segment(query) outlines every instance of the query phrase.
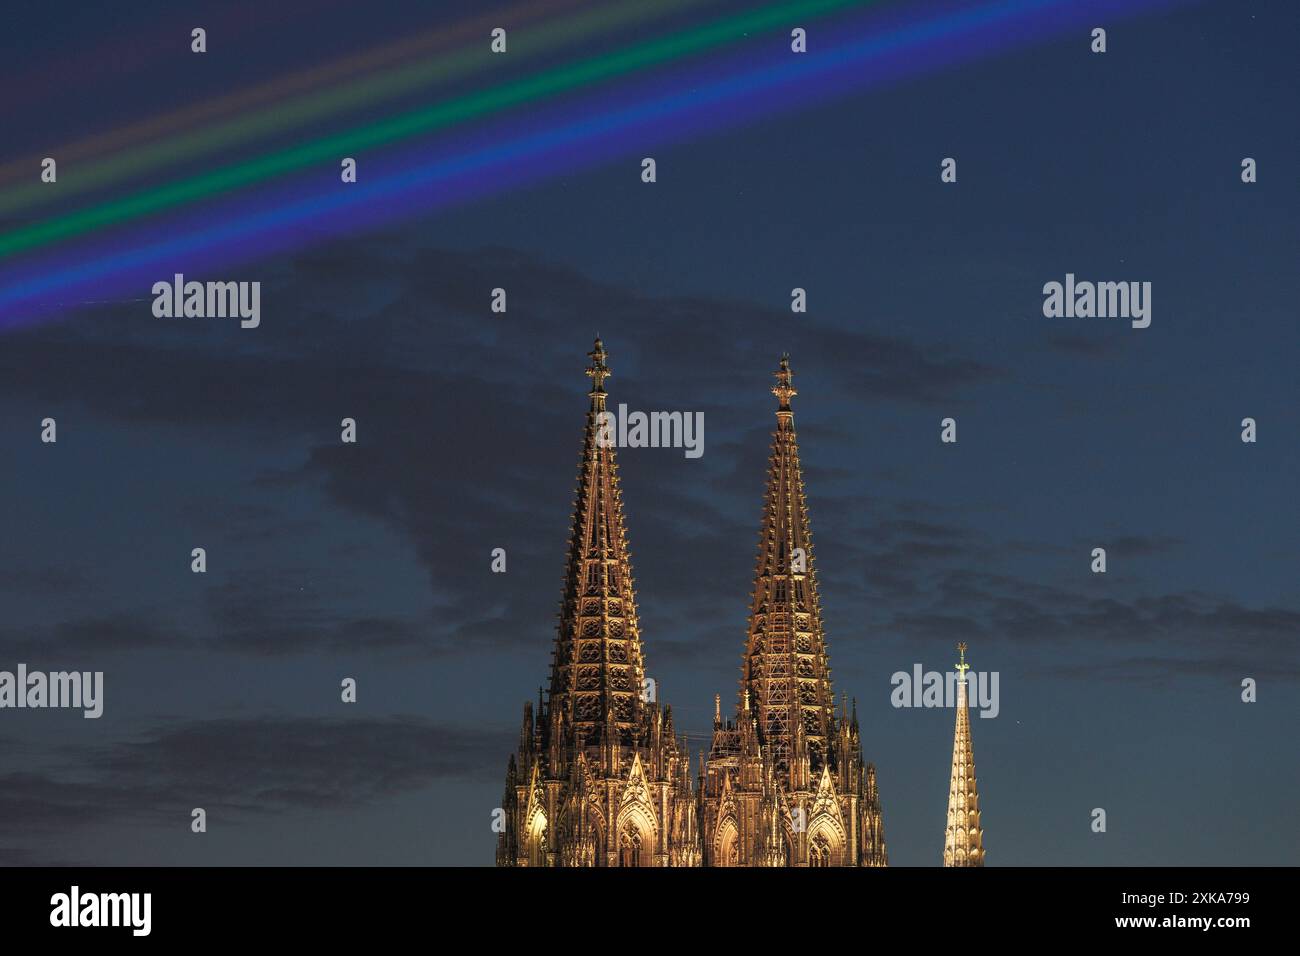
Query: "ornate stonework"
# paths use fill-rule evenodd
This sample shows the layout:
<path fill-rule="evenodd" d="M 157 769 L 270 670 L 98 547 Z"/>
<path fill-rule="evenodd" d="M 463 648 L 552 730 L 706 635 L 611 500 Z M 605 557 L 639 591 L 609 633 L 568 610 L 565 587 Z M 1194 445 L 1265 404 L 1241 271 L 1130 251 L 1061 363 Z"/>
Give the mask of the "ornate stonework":
<path fill-rule="evenodd" d="M 856 706 L 835 711 L 798 447 L 790 401 L 796 394 L 788 359 L 782 357 L 773 391 L 778 403 L 761 525 L 755 578 L 736 717 L 723 722 L 719 698 L 715 698 L 713 745 L 700 771 L 700 819 L 705 866 L 886 866 L 887 855 L 873 765 L 863 763 Z"/>
<path fill-rule="evenodd" d="M 675 738 L 671 711 L 643 692 L 644 664 L 614 449 L 598 438 L 606 401 L 607 356 L 597 338 L 589 371 L 592 386 L 549 694 L 525 708 L 518 752 L 509 759 L 504 800 L 505 828 L 498 841 L 497 864 L 510 866 L 886 866 L 887 860 L 874 767 L 863 762 L 856 706 L 835 709 L 791 400 L 795 394 L 788 359 L 782 359 L 773 391 L 779 402 L 761 526 L 757 567 L 736 716 L 724 723 L 717 697 L 711 749 L 701 756 L 698 799 L 692 792 L 687 741 Z"/>
<path fill-rule="evenodd" d="M 509 759 L 504 799 L 505 829 L 498 839 L 497 864 L 507 866 L 699 866 L 700 851 L 687 745 L 675 737 L 671 709 L 659 707 L 645 682 L 643 656 L 614 447 L 598 439 L 599 416 L 605 411 L 606 352 L 597 338 L 588 370 L 592 383 L 549 693 L 536 707 L 526 703 L 518 752 Z"/>

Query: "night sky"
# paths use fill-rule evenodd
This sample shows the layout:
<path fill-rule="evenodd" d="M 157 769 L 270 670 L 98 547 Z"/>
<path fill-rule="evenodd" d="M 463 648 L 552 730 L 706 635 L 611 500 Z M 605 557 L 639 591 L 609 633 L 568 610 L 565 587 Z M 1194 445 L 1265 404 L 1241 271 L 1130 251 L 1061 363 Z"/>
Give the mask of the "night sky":
<path fill-rule="evenodd" d="M 696 754 L 711 730 L 714 693 L 734 706 L 773 415 L 772 370 L 788 350 L 835 694 L 856 697 L 866 759 L 875 762 L 891 864 L 933 867 L 941 862 L 954 713 L 890 706 L 894 671 L 951 670 L 961 640 L 975 669 L 1000 674 L 1000 714 L 971 722 L 989 865 L 1295 865 L 1300 602 L 1298 391 L 1297 5 L 1286 0 L 1210 3 L 1074 3 L 1084 22 L 955 48 L 924 42 L 877 82 L 809 84 L 744 116 L 623 133 L 608 149 L 373 224 L 339 213 L 264 250 L 254 242 L 181 264 L 189 278 L 261 281 L 261 326 L 214 318 L 155 318 L 150 287 L 175 272 L 166 262 L 39 312 L 0 308 L 0 669 L 103 670 L 105 714 L 0 709 L 0 864 L 491 864 L 507 757 L 517 742 L 522 706 L 547 679 L 596 332 L 609 350 L 611 406 L 704 413 L 704 456 L 648 447 L 618 452 L 648 672 Z M 323 0 L 258 3 L 29 4 L 6 12 L 0 121 L 0 193 L 39 181 L 39 159 L 88 134 L 108 131 L 508 5 Z M 62 162 L 48 201 L 0 214 L 0 234 L 368 122 L 724 19 L 760 5 L 699 0 L 626 28 L 598 31 L 530 60 L 524 27 L 496 67 L 195 157 L 65 199 L 84 167 Z M 675 82 L 703 91 L 730 59 L 789 57 L 789 29 L 807 27 L 809 56 L 912 19 L 1035 3 L 864 3 L 391 146 L 359 152 L 359 186 L 454 136 L 483 137 L 590 114 L 592 97 L 623 106 Z M 1152 283 L 1151 327 L 1115 318 L 1044 318 L 1042 286 L 1066 277 Z M 335 160 L 185 207 L 214 221 L 253 195 L 260 210 L 298 189 L 344 189 Z M 176 212 L 100 229 L 38 253 L 94 262 L 77 244 L 179 236 Z M 1089 51 L 1091 26 L 1108 28 L 1107 53 Z M 191 27 L 208 29 L 208 53 L 190 53 Z M 207 809 L 208 833 L 190 832 L 191 808 Z M 958 182 L 940 183 L 942 158 L 957 158 Z M 1258 160 L 1258 183 L 1241 182 L 1242 157 Z M 357 444 L 339 442 L 343 417 L 357 420 Z M 808 313 L 790 312 L 792 288 L 807 289 Z M 490 572 L 492 548 L 507 549 L 508 573 Z M 957 419 L 957 444 L 939 442 L 944 417 Z M 340 702 L 342 678 L 358 680 L 358 702 Z M 207 549 L 207 573 L 190 572 L 192 548 Z M 43 418 L 57 419 L 58 443 L 40 441 Z M 1258 421 L 1258 442 L 1241 442 L 1242 418 Z M 657 160 L 657 183 L 640 181 L 644 156 Z M 1107 573 L 1090 571 L 1094 547 L 1107 549 Z M 495 287 L 508 290 L 508 312 L 489 309 Z M 1107 833 L 1091 832 L 1092 809 L 1106 809 Z M 1242 679 L 1258 682 L 1258 702 L 1241 701 Z"/>

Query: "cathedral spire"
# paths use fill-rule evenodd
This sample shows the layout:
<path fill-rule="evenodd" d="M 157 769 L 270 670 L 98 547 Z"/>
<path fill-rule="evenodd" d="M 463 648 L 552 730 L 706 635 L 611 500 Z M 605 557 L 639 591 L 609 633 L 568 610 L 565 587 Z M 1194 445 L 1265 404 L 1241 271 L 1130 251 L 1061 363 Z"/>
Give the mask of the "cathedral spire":
<path fill-rule="evenodd" d="M 775 374 L 776 425 L 772 438 L 736 719 L 724 723 L 716 703 L 712 745 L 700 774 L 699 820 L 706 866 L 887 866 L 887 858 L 874 767 L 863 762 L 856 708 L 835 710 L 791 399 L 797 394 L 788 356 L 782 356 Z M 784 825 L 797 811 L 803 824 L 797 829 Z"/>
<path fill-rule="evenodd" d="M 956 717 L 944 853 L 944 867 L 980 867 L 984 866 L 983 832 L 981 826 L 967 697 L 966 671 L 971 667 L 965 661 L 966 643 L 959 643 L 960 663 L 956 665 L 959 675 L 957 683 Z"/>
<path fill-rule="evenodd" d="M 760 734 L 783 776 L 790 771 L 796 725 L 804 729 L 814 774 L 827 761 L 835 718 L 802 476 L 790 399 L 797 394 L 788 356 L 781 356 L 772 391 L 778 401 L 761 526 L 742 684 L 757 712 Z"/>
<path fill-rule="evenodd" d="M 672 710 L 645 692 L 644 660 L 612 431 L 606 404 L 605 384 L 611 374 L 603 344 L 597 335 L 586 372 L 591 381 L 557 630 L 554 639 L 549 691 L 535 713 L 526 705 L 517 755 L 510 760 L 502 803 L 506 824 L 497 837 L 497 864 L 526 867 L 653 866 L 699 866 L 702 853 L 685 738 L 676 738 Z"/>
<path fill-rule="evenodd" d="M 617 753 L 616 744 L 629 745 L 642 716 L 643 657 L 616 459 L 605 418 L 605 381 L 611 374 L 601 339 L 596 338 L 586 373 L 592 381 L 573 518 L 561 609 L 552 667 L 550 707 L 561 701 L 571 708 L 574 727 L 585 738 L 594 739 L 598 730 L 622 739 L 605 743 Z"/>

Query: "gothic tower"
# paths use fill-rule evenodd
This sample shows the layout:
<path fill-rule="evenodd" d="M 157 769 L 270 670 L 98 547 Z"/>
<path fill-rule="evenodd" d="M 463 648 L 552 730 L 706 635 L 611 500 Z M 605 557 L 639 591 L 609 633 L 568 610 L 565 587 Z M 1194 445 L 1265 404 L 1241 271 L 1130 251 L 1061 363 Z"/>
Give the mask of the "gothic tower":
<path fill-rule="evenodd" d="M 518 752 L 509 759 L 503 806 L 505 826 L 498 839 L 497 864 L 504 866 L 697 866 L 701 863 L 697 820 L 686 741 L 675 737 L 671 709 L 658 706 L 654 682 L 646 679 L 616 461 L 606 409 L 607 356 L 598 337 L 590 354 L 592 384 L 548 695 L 536 705 L 525 704 Z"/>
<path fill-rule="evenodd" d="M 887 861 L 874 767 L 863 762 L 856 704 L 835 709 L 791 399 L 795 394 L 788 357 L 782 357 L 772 392 L 778 401 L 758 547 L 757 564 L 735 720 L 722 721 L 720 699 L 716 697 L 712 746 L 700 773 L 700 821 L 704 862 L 712 866 L 885 866 Z"/>
<path fill-rule="evenodd" d="M 960 655 L 958 670 L 955 730 L 945 836 L 944 867 L 980 867 L 984 865 L 983 833 L 980 823 L 980 815 L 971 737 L 967 695 L 966 672 L 970 666 L 965 661 L 966 644 L 960 643 L 958 647 Z"/>

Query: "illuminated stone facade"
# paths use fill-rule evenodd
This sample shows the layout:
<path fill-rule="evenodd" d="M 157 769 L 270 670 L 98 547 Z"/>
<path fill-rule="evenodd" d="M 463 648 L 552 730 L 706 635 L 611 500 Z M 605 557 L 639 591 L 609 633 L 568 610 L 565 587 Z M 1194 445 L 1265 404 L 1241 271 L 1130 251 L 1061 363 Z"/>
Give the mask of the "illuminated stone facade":
<path fill-rule="evenodd" d="M 717 697 L 711 748 L 701 756 L 697 794 L 693 793 L 687 740 L 675 738 L 671 710 L 656 703 L 653 685 L 646 680 L 614 449 L 599 439 L 609 371 L 598 339 L 588 373 L 593 379 L 549 694 L 525 708 L 518 752 L 509 760 L 497 863 L 513 866 L 886 866 L 887 858 L 874 767 L 863 762 L 856 706 L 835 709 L 791 400 L 795 394 L 788 360 L 782 359 L 773 391 L 779 402 L 761 526 L 758 560 L 736 716 L 724 723 Z"/>
<path fill-rule="evenodd" d="M 796 395 L 788 359 L 781 359 L 773 391 L 778 401 L 736 716 L 725 723 L 716 697 L 713 743 L 700 774 L 700 818 L 704 861 L 709 866 L 886 866 L 887 858 L 874 766 L 863 762 L 856 706 L 835 708 L 799 454 L 790 400 Z"/>
<path fill-rule="evenodd" d="M 695 801 L 691 790 L 689 751 L 685 741 L 675 738 L 671 709 L 657 705 L 653 684 L 646 681 L 630 558 L 625 533 L 615 449 L 598 437 L 606 400 L 604 381 L 611 375 L 600 339 L 590 354 L 592 384 L 549 692 L 544 701 L 525 705 L 518 752 L 509 760 L 503 807 L 505 828 L 498 838 L 498 866 L 696 866 L 701 863 Z"/>

